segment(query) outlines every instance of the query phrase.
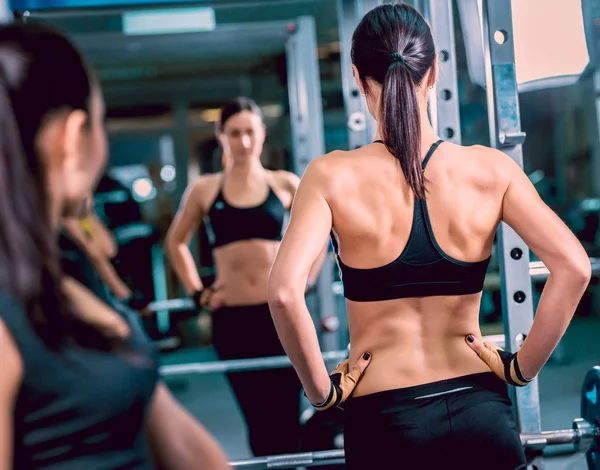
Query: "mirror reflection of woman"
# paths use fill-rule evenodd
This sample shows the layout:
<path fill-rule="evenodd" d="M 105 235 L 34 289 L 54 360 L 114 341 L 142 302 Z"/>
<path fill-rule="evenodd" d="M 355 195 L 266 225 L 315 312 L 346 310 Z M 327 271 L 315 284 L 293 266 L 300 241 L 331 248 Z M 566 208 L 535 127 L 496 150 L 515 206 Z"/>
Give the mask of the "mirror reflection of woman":
<path fill-rule="evenodd" d="M 287 171 L 270 171 L 264 168 L 260 160 L 266 133 L 261 111 L 255 102 L 247 98 L 238 98 L 223 107 L 216 133 L 226 158 L 223 172 L 204 175 L 189 187 L 167 236 L 166 247 L 173 266 L 188 295 L 195 297 L 199 305 L 212 309 L 213 343 L 221 360 L 277 356 L 285 354 L 272 321 L 267 301 L 267 282 L 285 227 L 286 216 L 291 206 L 299 181 L 296 175 Z M 229 374 L 228 378 L 247 422 L 251 449 L 255 456 L 279 454 L 298 450 L 300 382 L 292 369 Z M 203 286 L 189 248 L 189 240 L 203 221 L 212 239 L 216 278 L 212 287 Z M 308 285 L 314 284 L 325 254 L 324 249 L 308 275 Z"/>

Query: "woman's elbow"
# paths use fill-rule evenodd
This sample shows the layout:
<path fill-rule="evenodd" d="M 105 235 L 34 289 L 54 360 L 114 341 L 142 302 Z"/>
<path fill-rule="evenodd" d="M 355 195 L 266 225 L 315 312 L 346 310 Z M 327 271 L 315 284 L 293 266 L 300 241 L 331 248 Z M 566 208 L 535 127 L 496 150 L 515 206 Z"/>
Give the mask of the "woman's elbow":
<path fill-rule="evenodd" d="M 562 263 L 550 270 L 552 276 L 557 278 L 563 279 L 564 282 L 569 284 L 572 288 L 576 290 L 587 287 L 592 277 L 592 269 L 590 261 L 586 254 L 586 256 L 571 257 L 567 259 L 564 259 Z"/>
<path fill-rule="evenodd" d="M 570 274 L 574 282 L 587 286 L 591 280 L 592 274 L 592 268 L 590 259 L 586 256 L 576 260 L 572 260 L 570 267 Z"/>
<path fill-rule="evenodd" d="M 164 244 L 166 256 L 172 261 L 177 251 L 179 246 L 181 245 L 181 241 L 171 233 L 167 233 Z"/>
<path fill-rule="evenodd" d="M 272 312 L 279 312 L 285 309 L 288 304 L 289 304 L 288 295 L 286 291 L 282 286 L 278 285 L 273 285 L 270 281 L 267 293 L 267 299 L 269 307 Z"/>
<path fill-rule="evenodd" d="M 270 309 L 274 313 L 285 311 L 289 309 L 289 307 L 297 301 L 298 294 L 297 293 L 298 289 L 290 282 L 281 280 L 281 277 L 272 275 L 269 280 L 267 292 L 267 298 Z"/>

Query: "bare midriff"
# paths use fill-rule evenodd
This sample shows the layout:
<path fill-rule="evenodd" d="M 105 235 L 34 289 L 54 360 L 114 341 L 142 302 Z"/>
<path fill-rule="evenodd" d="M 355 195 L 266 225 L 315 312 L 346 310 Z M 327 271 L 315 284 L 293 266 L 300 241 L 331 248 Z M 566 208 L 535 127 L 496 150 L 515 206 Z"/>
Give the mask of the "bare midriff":
<path fill-rule="evenodd" d="M 218 278 L 218 282 L 222 291 L 225 306 L 255 305 L 267 302 L 267 286 L 270 271 L 278 251 L 280 242 L 267 240 L 243 240 L 220 247 L 214 250 L 214 257 Z"/>
<path fill-rule="evenodd" d="M 353 396 L 361 396 L 387 390 L 409 387 L 467 375 L 491 371 L 465 343 L 465 336 L 469 334 L 479 334 L 479 307 L 481 293 L 463 296 L 416 298 L 364 303 L 347 301 L 351 346 L 350 363 L 355 362 L 366 350 L 372 354 L 372 360 L 355 390 Z"/>

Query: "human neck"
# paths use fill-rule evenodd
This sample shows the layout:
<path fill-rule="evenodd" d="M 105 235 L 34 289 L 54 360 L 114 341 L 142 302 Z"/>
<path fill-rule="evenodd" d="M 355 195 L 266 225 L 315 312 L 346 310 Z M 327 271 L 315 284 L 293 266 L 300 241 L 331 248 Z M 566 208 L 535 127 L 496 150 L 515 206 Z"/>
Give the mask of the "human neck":
<path fill-rule="evenodd" d="M 427 151 L 428 147 L 440 139 L 438 136 L 434 129 L 433 129 L 429 120 L 427 109 L 427 102 L 423 101 L 419 103 L 420 122 L 420 126 L 421 142 L 423 147 L 422 151 Z M 378 123 L 376 132 L 374 140 L 379 140 L 383 141 L 382 135 L 383 135 L 381 128 L 379 123 Z"/>
<path fill-rule="evenodd" d="M 251 179 L 257 176 L 264 174 L 265 170 L 260 161 L 261 160 L 255 159 L 257 160 L 249 160 L 245 162 L 240 163 L 232 162 L 225 167 L 224 172 L 227 176 L 232 177 L 236 179 Z"/>

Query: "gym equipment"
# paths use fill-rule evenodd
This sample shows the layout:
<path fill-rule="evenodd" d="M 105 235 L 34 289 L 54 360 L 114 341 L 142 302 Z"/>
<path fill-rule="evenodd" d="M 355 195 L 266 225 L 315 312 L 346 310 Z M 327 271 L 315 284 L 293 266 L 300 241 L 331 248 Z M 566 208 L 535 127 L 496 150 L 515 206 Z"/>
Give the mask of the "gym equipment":
<path fill-rule="evenodd" d="M 302 428 L 300 452 L 305 452 L 328 451 L 334 449 L 343 449 L 344 442 L 343 435 L 344 411 L 336 407 L 330 409 L 323 413 L 316 412 L 311 406 L 308 411 L 312 411 L 312 416 L 302 424 L 302 416 L 301 418 Z M 346 466 L 340 465 L 329 464 L 324 466 L 318 465 L 314 469 L 344 470 Z"/>
<path fill-rule="evenodd" d="M 533 261 L 529 263 L 529 274 L 532 280 L 537 282 L 545 280 L 549 277 L 549 271 L 542 261 Z M 484 283 L 484 289 L 495 290 L 500 290 L 501 279 L 502 275 L 500 272 L 492 272 L 487 274 Z M 600 271 L 600 258 L 590 257 L 590 261 L 593 273 Z"/>
<path fill-rule="evenodd" d="M 597 430 L 600 425 L 600 366 L 594 366 L 586 375 L 582 389 L 581 400 L 581 415 L 585 421 Z M 600 441 L 599 434 L 596 434 L 593 444 L 588 449 L 586 453 L 586 458 L 589 470 L 600 470 Z"/>
<path fill-rule="evenodd" d="M 150 311 L 155 312 L 167 310 L 171 313 L 183 311 L 188 311 L 197 309 L 194 302 L 191 298 L 182 298 L 178 299 L 162 300 L 155 301 L 150 303 L 148 307 Z"/>
<path fill-rule="evenodd" d="M 192 374 L 226 373 L 273 369 L 291 367 L 291 362 L 287 356 L 276 356 L 253 359 L 240 359 L 210 362 L 203 362 L 163 366 L 160 368 L 160 372 L 163 377 L 168 377 Z M 340 351 L 332 351 L 323 353 L 323 357 L 324 361 L 329 362 L 342 361 L 348 357 L 348 350 L 342 350 Z"/>
<path fill-rule="evenodd" d="M 229 463 L 233 468 L 254 469 L 288 468 L 305 467 L 313 467 L 318 465 L 327 466 L 344 464 L 344 450 L 329 450 L 285 455 L 261 457 L 238 461 Z"/>
<path fill-rule="evenodd" d="M 283 468 L 293 468 L 297 466 L 310 467 L 339 465 L 344 463 L 344 450 L 337 450 L 311 452 L 285 455 L 263 457 L 231 462 L 232 469 L 252 469 L 257 470 Z M 546 431 L 536 435 L 521 435 L 521 439 L 526 441 L 525 447 L 532 445 L 538 450 L 551 445 L 574 444 L 574 453 L 586 452 L 590 455 L 590 448 L 597 445 L 599 434 L 598 426 L 594 426 L 582 419 L 575 419 L 573 430 L 553 431 Z M 599 470 L 596 461 L 591 465 L 588 458 L 588 470 Z"/>
<path fill-rule="evenodd" d="M 583 418 L 578 418 L 573 421 L 572 429 L 545 431 L 533 434 L 521 434 L 521 442 L 525 449 L 540 452 L 548 446 L 569 444 L 573 445 L 572 453 L 586 453 L 588 470 L 600 470 L 600 457 L 598 453 L 600 446 L 600 366 L 596 366 L 587 373 L 582 387 L 581 410 Z M 262 457 L 231 462 L 232 468 L 257 470 L 262 469 L 291 468 L 299 466 L 307 467 L 341 465 L 344 461 L 344 451 L 340 449 L 321 451 L 284 455 Z"/>

